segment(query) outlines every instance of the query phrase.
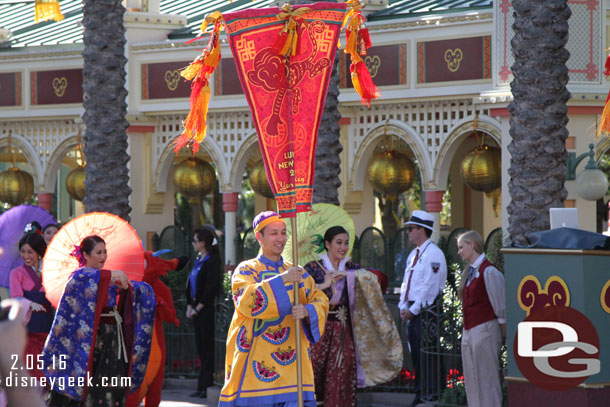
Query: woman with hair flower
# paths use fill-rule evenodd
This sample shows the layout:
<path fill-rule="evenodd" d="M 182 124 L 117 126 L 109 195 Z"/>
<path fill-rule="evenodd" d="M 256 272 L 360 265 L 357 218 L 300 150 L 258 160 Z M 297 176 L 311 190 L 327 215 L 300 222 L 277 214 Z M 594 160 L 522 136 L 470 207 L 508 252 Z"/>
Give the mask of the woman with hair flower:
<path fill-rule="evenodd" d="M 356 387 L 367 387 L 388 381 L 399 374 L 403 362 L 402 347 L 396 326 L 384 302 L 380 282 L 384 278 L 373 271 L 363 269 L 348 256 L 350 250 L 349 235 L 346 229 L 341 226 L 334 226 L 327 229 L 323 237 L 319 236 L 319 247 L 320 259 L 308 263 L 303 267 L 314 279 L 318 288 L 324 291 L 330 302 L 329 311 L 321 340 L 311 347 L 311 358 L 314 372 L 316 399 L 327 407 L 356 407 Z"/>
<path fill-rule="evenodd" d="M 131 377 L 131 390 L 136 389 L 142 381 L 145 372 L 151 345 L 155 307 L 154 292 L 147 283 L 130 281 L 124 271 L 116 270 L 111 271 L 103 269 L 108 256 L 105 241 L 96 234 L 83 239 L 71 254 L 78 259 L 80 268 L 74 271 L 64 290 L 49 337 L 45 345 L 43 356 L 45 371 L 49 383 L 59 383 L 58 378 L 74 377 L 76 383 L 91 376 L 93 385 L 75 386 L 53 385 L 48 403 L 50 407 L 66 406 L 124 406 L 129 389 L 124 378 Z M 112 378 L 116 386 L 104 385 L 106 378 Z M 52 359 L 62 354 L 62 364 L 58 363 Z"/>

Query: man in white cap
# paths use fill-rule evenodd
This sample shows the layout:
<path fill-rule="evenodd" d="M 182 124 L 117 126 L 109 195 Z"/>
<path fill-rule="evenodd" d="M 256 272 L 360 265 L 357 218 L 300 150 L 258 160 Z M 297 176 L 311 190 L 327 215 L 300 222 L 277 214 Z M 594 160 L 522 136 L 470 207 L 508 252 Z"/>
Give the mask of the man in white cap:
<path fill-rule="evenodd" d="M 428 372 L 422 380 L 422 372 L 420 368 L 421 316 L 423 309 L 433 304 L 442 293 L 445 286 L 447 274 L 447 267 L 444 253 L 430 239 L 433 231 L 434 217 L 430 213 L 420 210 L 415 210 L 410 218 L 406 223 L 409 241 L 418 247 L 410 253 L 406 263 L 406 267 L 401 288 L 401 295 L 399 305 L 400 315 L 403 320 L 409 321 L 407 326 L 408 338 L 415 371 L 415 398 L 410 406 L 415 406 L 423 402 L 421 398 L 422 383 L 430 392 L 437 386 L 436 372 Z"/>

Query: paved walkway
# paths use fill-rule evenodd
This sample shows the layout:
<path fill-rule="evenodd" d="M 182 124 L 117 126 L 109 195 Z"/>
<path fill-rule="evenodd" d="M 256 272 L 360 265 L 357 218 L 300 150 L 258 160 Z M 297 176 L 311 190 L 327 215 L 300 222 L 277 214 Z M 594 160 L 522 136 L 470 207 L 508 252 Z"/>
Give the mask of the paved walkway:
<path fill-rule="evenodd" d="M 166 379 L 164 385 L 161 407 L 217 407 L 220 389 L 217 387 L 212 387 L 208 389 L 208 399 L 203 399 L 188 397 L 196 388 L 196 380 L 192 379 Z M 378 393 L 357 393 L 358 407 L 405 407 L 411 402 L 414 396 L 410 393 L 406 393 L 376 392 Z M 419 405 L 422 407 L 436 407 L 437 403 L 427 403 Z"/>

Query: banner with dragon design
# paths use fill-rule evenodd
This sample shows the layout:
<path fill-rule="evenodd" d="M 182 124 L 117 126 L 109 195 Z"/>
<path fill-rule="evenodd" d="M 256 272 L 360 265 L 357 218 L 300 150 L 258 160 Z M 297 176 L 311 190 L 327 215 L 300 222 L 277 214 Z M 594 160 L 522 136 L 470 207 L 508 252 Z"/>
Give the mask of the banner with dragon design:
<path fill-rule="evenodd" d="M 318 3 L 300 7 L 252 9 L 223 14 L 225 27 L 242 86 L 247 98 L 257 132 L 268 179 L 277 201 L 278 211 L 282 217 L 295 217 L 296 213 L 310 210 L 313 190 L 315 152 L 317 136 L 337 48 L 338 39 L 346 8 L 345 3 Z"/>

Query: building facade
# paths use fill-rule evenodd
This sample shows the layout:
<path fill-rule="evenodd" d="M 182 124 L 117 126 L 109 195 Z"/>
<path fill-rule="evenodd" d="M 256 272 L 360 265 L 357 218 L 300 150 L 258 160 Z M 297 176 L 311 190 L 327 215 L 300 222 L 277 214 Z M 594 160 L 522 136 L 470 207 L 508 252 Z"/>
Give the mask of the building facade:
<path fill-rule="evenodd" d="M 348 63 L 341 50 L 338 62 L 340 81 L 341 142 L 342 146 L 340 203 L 353 217 L 358 233 L 375 222 L 376 203 L 366 169 L 376 149 L 391 136 L 416 163 L 421 180 L 423 208 L 440 216 L 444 191 L 451 186 L 451 228 L 463 226 L 481 231 L 484 236 L 498 226 L 507 227 L 509 155 L 507 147 L 510 142 L 508 105 L 510 101 L 512 9 L 508 0 L 456 1 L 415 6 L 405 1 L 374 0 L 365 9 L 374 46 L 365 60 L 383 96 L 366 109 L 351 86 Z M 178 72 L 200 53 L 206 41 L 185 42 L 199 34 L 198 27 L 209 11 L 277 6 L 279 2 L 268 0 L 244 0 L 205 2 L 190 0 L 127 0 L 126 4 L 128 113 L 132 223 L 145 242 L 148 232 L 158 232 L 174 222 L 175 192 L 172 180 L 173 166 L 189 154 L 176 155 L 169 143 L 182 132 L 181 122 L 188 114 L 190 85 L 181 79 Z M 84 129 L 82 119 L 82 13 L 80 0 L 62 0 L 63 21 L 34 24 L 33 4 L 0 5 L 0 87 L 0 150 L 5 152 L 9 134 L 13 145 L 21 150 L 19 166 L 32 173 L 39 204 L 44 206 L 57 199 L 59 208 L 68 204 L 61 168 L 75 166 L 78 160 L 74 150 Z M 227 242 L 234 241 L 238 200 L 246 168 L 260 159 L 257 138 L 245 97 L 240 87 L 228 43 L 223 39 L 221 63 L 214 74 L 208 133 L 197 156 L 214 165 L 223 199 Z M 603 70 L 609 35 L 606 4 L 593 0 L 585 2 L 569 1 L 572 12 L 569 44 L 570 93 L 567 150 L 579 154 L 586 152 L 588 143 L 596 143 L 598 156 L 610 147 L 608 139 L 595 140 L 595 130 L 608 92 Z M 479 143 L 499 146 L 502 151 L 502 192 L 487 195 L 467 188 L 461 175 L 460 162 Z M 566 206 L 578 207 L 580 228 L 595 230 L 595 204 L 576 196 L 573 180 L 565 183 L 569 193 Z M 72 212 L 63 208 L 59 221 L 83 211 L 78 203 Z M 226 259 L 235 265 L 235 249 L 227 245 Z M 257 197 L 256 210 L 266 209 L 268 203 L 263 197 Z"/>

